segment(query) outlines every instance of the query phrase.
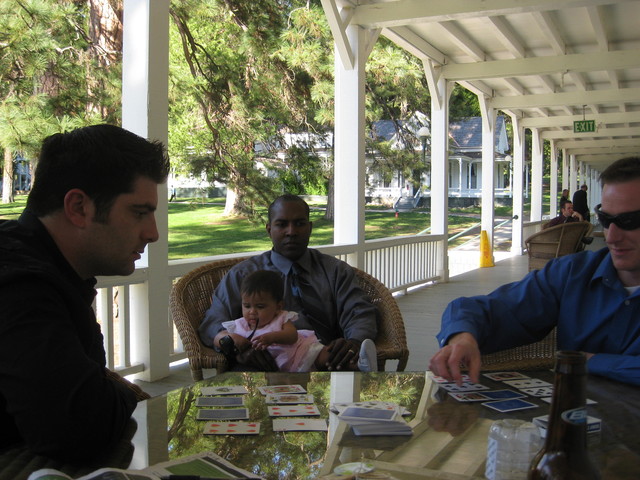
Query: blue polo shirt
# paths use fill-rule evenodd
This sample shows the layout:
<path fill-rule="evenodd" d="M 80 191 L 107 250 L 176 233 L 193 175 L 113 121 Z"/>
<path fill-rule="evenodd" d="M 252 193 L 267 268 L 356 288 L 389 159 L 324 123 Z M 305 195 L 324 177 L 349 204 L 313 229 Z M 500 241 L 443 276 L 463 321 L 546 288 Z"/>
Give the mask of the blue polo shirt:
<path fill-rule="evenodd" d="M 558 349 L 582 351 L 595 354 L 588 362 L 589 372 L 628 383 L 640 385 L 640 288 L 630 295 L 622 284 L 613 265 L 608 249 L 604 248 L 596 252 L 586 251 L 552 260 L 543 269 L 530 272 L 523 280 L 502 286 L 489 295 L 459 298 L 450 303 L 443 314 L 441 331 L 437 336 L 440 345 L 444 346 L 453 334 L 469 331 L 477 339 L 482 353 L 489 353 L 542 340 L 556 325 Z"/>

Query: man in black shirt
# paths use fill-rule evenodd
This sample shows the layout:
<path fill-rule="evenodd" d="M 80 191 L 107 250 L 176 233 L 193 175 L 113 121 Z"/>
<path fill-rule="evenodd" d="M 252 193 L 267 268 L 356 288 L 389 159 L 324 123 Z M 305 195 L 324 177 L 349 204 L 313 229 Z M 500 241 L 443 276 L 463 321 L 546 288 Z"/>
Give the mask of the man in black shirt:
<path fill-rule="evenodd" d="M 65 460 L 88 460 L 99 455 L 119 440 L 137 401 L 134 392 L 107 372 L 103 338 L 92 307 L 97 275 L 129 275 L 147 244 L 159 239 L 154 214 L 158 202 L 157 185 L 167 179 L 170 164 L 160 142 L 150 142 L 121 128 L 108 125 L 96 125 L 48 137 L 44 141 L 27 205 L 18 220 L 4 221 L 0 226 L 0 389 L 0 450 L 10 446 L 24 444 L 35 453 Z"/>

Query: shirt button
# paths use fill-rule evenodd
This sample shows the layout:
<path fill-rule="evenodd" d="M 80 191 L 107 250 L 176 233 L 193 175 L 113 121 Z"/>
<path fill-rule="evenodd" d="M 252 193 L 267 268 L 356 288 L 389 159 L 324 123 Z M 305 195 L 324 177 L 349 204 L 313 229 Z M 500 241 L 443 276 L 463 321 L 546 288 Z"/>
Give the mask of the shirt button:
<path fill-rule="evenodd" d="M 631 300 L 626 299 L 628 300 L 624 300 L 626 301 L 624 302 L 626 306 L 629 306 L 631 302 L 629 301 Z"/>

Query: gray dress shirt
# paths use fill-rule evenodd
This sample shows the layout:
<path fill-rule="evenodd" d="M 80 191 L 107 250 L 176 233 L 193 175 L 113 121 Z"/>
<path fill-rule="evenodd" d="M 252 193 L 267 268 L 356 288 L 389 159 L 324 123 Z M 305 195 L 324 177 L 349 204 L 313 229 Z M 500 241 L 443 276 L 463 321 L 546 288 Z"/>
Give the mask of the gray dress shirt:
<path fill-rule="evenodd" d="M 285 283 L 284 310 L 299 312 L 299 319 L 293 323 L 299 329 L 313 329 L 324 344 L 339 338 L 353 339 L 361 341 L 367 338 L 375 339 L 377 331 L 376 309 L 359 286 L 353 270 L 347 263 L 313 249 L 308 250 L 297 262 L 304 269 L 305 280 L 315 287 L 317 298 L 326 308 L 324 319 L 319 319 L 324 325 L 317 328 L 301 313 L 303 309 L 298 300 L 291 292 L 291 267 L 293 262 L 272 250 L 246 260 L 234 266 L 222 280 L 213 294 L 212 303 L 199 327 L 199 335 L 205 345 L 212 346 L 215 335 L 224 328 L 222 323 L 242 316 L 240 285 L 245 276 L 257 270 L 269 270 L 279 272 Z"/>

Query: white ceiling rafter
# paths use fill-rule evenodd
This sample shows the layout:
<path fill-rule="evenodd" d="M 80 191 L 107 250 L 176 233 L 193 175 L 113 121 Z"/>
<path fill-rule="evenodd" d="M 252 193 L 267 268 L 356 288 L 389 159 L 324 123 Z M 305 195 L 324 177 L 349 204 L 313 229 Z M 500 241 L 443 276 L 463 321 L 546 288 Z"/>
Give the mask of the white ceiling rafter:
<path fill-rule="evenodd" d="M 336 12 L 349 6 L 351 23 L 369 30 L 382 29 L 381 34 L 421 60 L 425 66 L 425 75 L 431 75 L 431 84 L 436 77 L 457 83 L 489 101 L 492 106 L 515 117 L 527 128 L 539 128 L 543 138 L 554 139 L 558 149 L 574 152 L 578 160 L 600 170 L 618 154 L 640 151 L 640 31 L 637 20 L 640 16 L 640 0 L 488 0 L 459 2 L 447 0 L 323 0 L 323 5 L 334 3 Z M 573 121 L 594 118 L 598 131 L 593 135 L 573 138 Z"/>

